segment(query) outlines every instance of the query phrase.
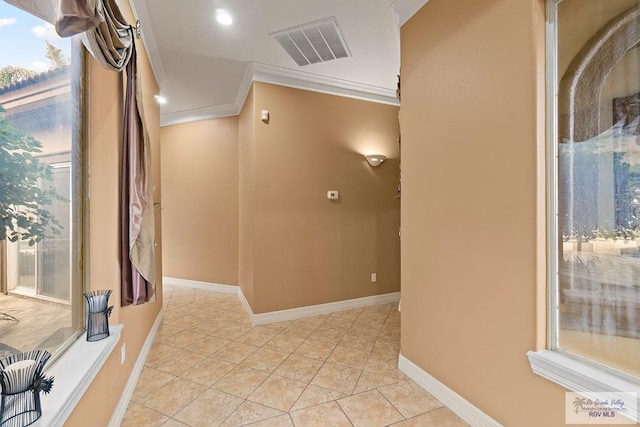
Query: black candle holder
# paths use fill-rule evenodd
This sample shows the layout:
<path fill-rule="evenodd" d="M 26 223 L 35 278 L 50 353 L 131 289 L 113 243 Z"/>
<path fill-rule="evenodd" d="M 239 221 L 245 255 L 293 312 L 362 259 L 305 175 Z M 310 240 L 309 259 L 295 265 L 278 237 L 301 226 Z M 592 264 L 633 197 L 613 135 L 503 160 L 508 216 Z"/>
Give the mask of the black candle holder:
<path fill-rule="evenodd" d="M 35 350 L 29 352 L 19 353 L 0 359 L 0 385 L 2 389 L 0 397 L 0 427 L 22 427 L 30 425 L 41 417 L 40 390 L 48 394 L 53 386 L 54 377 L 45 378 L 42 371 L 51 354 L 44 350 Z"/>
<path fill-rule="evenodd" d="M 108 300 L 113 290 L 99 290 L 85 293 L 84 294 L 88 304 L 87 327 L 87 331 L 86 340 L 90 342 L 98 341 L 106 338 L 110 335 L 109 328 L 109 324 L 108 320 L 114 306 L 108 306 Z"/>

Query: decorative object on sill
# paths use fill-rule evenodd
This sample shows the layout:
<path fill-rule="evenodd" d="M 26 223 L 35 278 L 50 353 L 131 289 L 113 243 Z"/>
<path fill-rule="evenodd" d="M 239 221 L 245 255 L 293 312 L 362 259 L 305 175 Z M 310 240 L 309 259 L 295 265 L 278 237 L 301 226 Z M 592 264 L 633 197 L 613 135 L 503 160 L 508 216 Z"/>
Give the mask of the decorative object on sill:
<path fill-rule="evenodd" d="M 386 156 L 379 154 L 373 154 L 369 155 L 364 156 L 369 164 L 374 167 L 376 167 L 383 163 L 386 159 Z"/>
<path fill-rule="evenodd" d="M 0 427 L 21 427 L 30 425 L 40 418 L 41 414 L 40 391 L 48 394 L 53 387 L 54 377 L 46 378 L 42 371 L 51 354 L 43 349 L 28 352 L 18 353 L 0 360 L 0 386 L 2 390 L 0 397 Z"/>
<path fill-rule="evenodd" d="M 101 290 L 84 293 L 89 308 L 87 318 L 86 340 L 90 342 L 98 341 L 107 338 L 109 335 L 109 317 L 114 306 L 108 306 L 108 300 L 113 290 Z"/>

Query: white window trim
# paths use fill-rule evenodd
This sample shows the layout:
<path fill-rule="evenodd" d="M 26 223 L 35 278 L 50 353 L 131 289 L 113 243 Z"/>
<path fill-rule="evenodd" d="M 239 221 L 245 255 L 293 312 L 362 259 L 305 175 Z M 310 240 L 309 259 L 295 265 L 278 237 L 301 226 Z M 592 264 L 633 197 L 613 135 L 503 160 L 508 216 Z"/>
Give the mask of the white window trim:
<path fill-rule="evenodd" d="M 590 397 L 605 400 L 609 397 L 599 394 L 612 392 L 621 393 L 636 393 L 640 397 L 640 381 L 634 378 L 615 374 L 595 363 L 580 360 L 562 352 L 550 350 L 543 350 L 536 352 L 531 351 L 527 353 L 533 372 L 571 391 L 584 394 Z M 637 422 L 640 422 L 639 414 L 637 410 L 622 414 Z"/>
<path fill-rule="evenodd" d="M 86 342 L 86 333 L 79 337 L 60 357 L 53 366 L 44 368 L 45 377 L 53 376 L 55 380 L 51 392 L 47 395 L 41 393 L 42 416 L 32 425 L 44 427 L 64 425 L 66 421 L 116 347 L 120 340 L 123 328 L 122 324 L 110 326 L 110 336 L 97 342 Z"/>
<path fill-rule="evenodd" d="M 534 373 L 571 391 L 584 394 L 593 398 L 607 398 L 599 393 L 616 392 L 620 393 L 635 392 L 640 398 L 640 378 L 624 374 L 618 374 L 601 364 L 576 357 L 556 349 L 558 333 L 558 317 L 557 313 L 558 299 L 556 290 L 552 287 L 548 293 L 547 330 L 547 349 L 535 352 L 531 351 L 527 353 L 530 365 Z M 558 227 L 557 218 L 557 192 L 556 185 L 558 176 L 556 157 L 557 104 L 556 100 L 558 83 L 556 49 L 556 14 L 555 5 L 558 0 L 547 0 L 547 40 L 546 44 L 547 54 L 547 141 L 547 215 L 548 267 L 547 282 L 548 286 L 555 286 L 558 271 L 556 237 Z M 638 410 L 624 414 L 631 419 L 640 422 Z"/>

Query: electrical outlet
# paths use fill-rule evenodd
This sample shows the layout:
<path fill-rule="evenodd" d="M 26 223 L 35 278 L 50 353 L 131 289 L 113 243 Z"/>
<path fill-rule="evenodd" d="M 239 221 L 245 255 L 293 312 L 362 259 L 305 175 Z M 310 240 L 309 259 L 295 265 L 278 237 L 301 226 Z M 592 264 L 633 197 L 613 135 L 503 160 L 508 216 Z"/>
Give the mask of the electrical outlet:
<path fill-rule="evenodd" d="M 121 364 L 124 364 L 126 359 L 126 345 L 124 342 L 121 348 Z"/>
<path fill-rule="evenodd" d="M 377 273 L 371 273 L 371 281 L 372 283 L 376 283 L 377 281 Z"/>

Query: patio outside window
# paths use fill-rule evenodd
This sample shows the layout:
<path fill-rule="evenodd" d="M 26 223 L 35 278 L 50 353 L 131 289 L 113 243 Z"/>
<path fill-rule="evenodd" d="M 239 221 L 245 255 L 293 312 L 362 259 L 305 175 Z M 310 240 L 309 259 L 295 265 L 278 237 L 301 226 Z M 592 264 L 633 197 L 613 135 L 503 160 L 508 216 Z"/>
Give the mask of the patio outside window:
<path fill-rule="evenodd" d="M 72 40 L 59 38 L 52 26 L 4 2 L 0 2 L 0 129 L 0 148 L 5 154 L 0 160 L 0 216 L 9 207 L 17 210 L 25 209 L 15 202 L 16 184 L 26 177 L 33 178 L 34 171 L 40 174 L 35 181 L 35 187 L 20 193 L 25 205 L 33 204 L 30 194 L 46 195 L 46 201 L 38 204 L 39 215 L 30 219 L 40 223 L 47 215 L 50 220 L 42 233 L 24 233 L 25 225 L 14 219 L 11 226 L 5 226 L 7 237 L 0 242 L 0 357 L 7 353 L 38 348 L 56 352 L 82 328 L 80 255 L 81 251 L 81 187 L 82 183 L 81 162 L 81 58 L 79 45 Z M 9 148 L 19 137 L 32 137 L 39 149 L 29 154 L 35 159 L 24 162 L 15 162 L 15 153 L 25 153 L 25 146 Z M 11 232 L 20 230 L 19 240 L 12 242 Z"/>

